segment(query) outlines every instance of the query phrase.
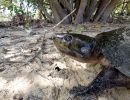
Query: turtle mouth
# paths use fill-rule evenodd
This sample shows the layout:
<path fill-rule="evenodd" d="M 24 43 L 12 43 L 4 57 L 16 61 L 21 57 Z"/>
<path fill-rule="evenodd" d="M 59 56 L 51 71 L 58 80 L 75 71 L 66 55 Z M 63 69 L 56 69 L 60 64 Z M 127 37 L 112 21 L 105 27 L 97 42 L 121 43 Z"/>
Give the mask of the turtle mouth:
<path fill-rule="evenodd" d="M 60 49 L 59 47 L 59 51 L 64 55 L 65 54 L 69 56 L 76 57 L 76 54 L 73 52 L 69 50 Z"/>

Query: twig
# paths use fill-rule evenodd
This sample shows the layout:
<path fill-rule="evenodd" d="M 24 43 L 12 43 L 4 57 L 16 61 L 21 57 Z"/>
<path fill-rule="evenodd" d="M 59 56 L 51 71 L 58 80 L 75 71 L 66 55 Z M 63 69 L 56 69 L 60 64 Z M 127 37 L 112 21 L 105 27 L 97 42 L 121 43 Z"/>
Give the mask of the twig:
<path fill-rule="evenodd" d="M 46 32 L 50 31 L 57 27 L 58 26 L 71 15 L 77 10 L 75 9 L 73 10 L 71 11 L 73 12 L 71 12 L 61 20 L 61 21 L 51 28 L 45 31 Z"/>
<path fill-rule="evenodd" d="M 76 9 L 73 9 L 75 10 L 71 10 L 73 11 L 66 16 L 58 23 L 53 27 L 49 29 L 44 31 L 45 34 L 44 35 L 42 38 L 43 38 L 41 46 L 41 49 L 37 52 L 34 53 L 36 54 L 25 63 L 22 65 L 21 66 L 21 67 L 27 65 L 28 63 L 33 61 L 41 52 L 44 48 L 43 48 L 45 44 L 45 37 L 46 33 L 52 30 L 58 26 L 66 19 L 76 11 Z"/>
<path fill-rule="evenodd" d="M 60 25 L 60 24 L 72 14 L 77 10 L 75 8 L 71 13 L 66 16 L 58 23 L 53 27 L 48 30 L 48 31 L 53 29 Z"/>

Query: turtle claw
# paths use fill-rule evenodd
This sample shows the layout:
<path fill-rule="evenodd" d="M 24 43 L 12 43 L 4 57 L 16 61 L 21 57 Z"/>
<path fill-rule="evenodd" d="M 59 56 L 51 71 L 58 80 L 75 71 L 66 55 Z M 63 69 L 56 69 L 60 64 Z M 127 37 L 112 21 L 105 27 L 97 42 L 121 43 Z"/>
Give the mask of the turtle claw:
<path fill-rule="evenodd" d="M 67 95 L 67 100 L 75 100 L 76 99 L 77 100 L 78 96 L 79 96 L 79 92 L 81 92 L 81 88 L 82 86 L 78 87 L 73 87 L 69 92 L 68 97 Z M 82 90 L 83 90 L 83 89 L 82 88 Z"/>
<path fill-rule="evenodd" d="M 96 97 L 96 95 L 94 94 L 90 94 L 89 92 L 89 88 L 88 87 L 79 85 L 78 87 L 74 87 L 70 90 L 69 94 L 70 92 L 71 97 L 73 97 L 73 98 L 72 100 L 74 100 L 74 98 L 75 98 L 79 97 L 79 96 L 83 98 L 80 100 L 97 100 Z"/>
<path fill-rule="evenodd" d="M 69 91 L 71 92 L 69 92 L 72 98 L 75 98 L 80 97 L 80 96 L 84 98 L 83 100 L 97 100 L 95 99 L 91 99 L 95 96 L 97 96 L 105 90 L 116 87 L 129 87 L 130 85 L 129 86 L 130 82 L 130 79 L 129 79 L 117 70 L 112 68 L 108 69 L 106 69 L 102 70 L 94 80 L 87 86 L 83 86 L 79 85 L 78 87 L 74 87 Z M 73 100 L 75 99 L 71 99 Z"/>
<path fill-rule="evenodd" d="M 77 87 L 73 87 L 70 91 L 69 93 L 72 94 L 78 93 L 79 92 L 84 91 L 85 87 L 85 86 L 78 85 Z"/>
<path fill-rule="evenodd" d="M 116 73 L 115 70 L 111 69 L 106 69 L 102 71 L 99 73 L 99 74 L 95 80 L 94 78 L 94 81 L 87 86 L 83 86 L 79 85 L 78 87 L 74 87 L 70 90 L 69 94 L 70 92 L 70 96 L 71 94 L 73 98 L 81 96 L 81 97 L 85 97 L 85 99 L 83 100 L 87 100 L 88 97 L 88 100 L 96 100 L 94 99 L 90 99 L 91 96 L 92 98 L 95 94 L 95 96 L 101 94 L 99 93 L 103 92 L 103 90 L 113 87 L 113 82 L 115 82 L 114 84 L 116 85 L 116 83 L 115 81 L 110 79 L 111 75 L 111 74 L 114 75 L 111 73 Z M 106 84 L 107 82 L 108 84 L 109 85 Z"/>
<path fill-rule="evenodd" d="M 73 87 L 69 92 L 71 96 L 72 94 L 73 98 L 74 98 L 78 96 L 85 96 L 84 91 L 84 89 L 85 91 L 87 87 L 85 86 L 78 85 L 80 86 L 76 87 Z"/>
<path fill-rule="evenodd" d="M 75 97 L 73 95 L 69 94 L 67 97 L 67 100 L 74 100 Z"/>
<path fill-rule="evenodd" d="M 87 92 L 87 87 L 79 85 L 81 86 L 77 87 L 74 87 L 70 90 L 69 94 L 70 92 L 69 99 L 67 100 L 76 100 L 74 99 L 78 100 L 76 98 L 80 97 L 79 96 L 83 98 L 80 100 L 97 100 L 96 95 L 87 93 L 86 90 Z"/>
<path fill-rule="evenodd" d="M 69 93 L 67 97 L 67 100 L 74 100 L 78 97 L 76 95 L 72 94 Z"/>

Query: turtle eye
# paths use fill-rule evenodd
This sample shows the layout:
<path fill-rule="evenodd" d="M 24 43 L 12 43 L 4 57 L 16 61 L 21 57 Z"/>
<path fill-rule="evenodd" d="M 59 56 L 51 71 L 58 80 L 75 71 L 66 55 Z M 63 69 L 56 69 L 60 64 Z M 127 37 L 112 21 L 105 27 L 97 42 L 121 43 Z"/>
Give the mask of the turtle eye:
<path fill-rule="evenodd" d="M 64 40 L 68 42 L 72 41 L 73 37 L 70 35 L 66 35 L 65 37 L 64 35 Z"/>

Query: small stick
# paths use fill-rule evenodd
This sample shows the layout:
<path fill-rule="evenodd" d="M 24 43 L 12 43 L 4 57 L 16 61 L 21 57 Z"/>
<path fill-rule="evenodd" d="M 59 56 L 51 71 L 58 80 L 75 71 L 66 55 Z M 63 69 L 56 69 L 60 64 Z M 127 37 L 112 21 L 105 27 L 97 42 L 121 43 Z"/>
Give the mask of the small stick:
<path fill-rule="evenodd" d="M 27 61 L 22 65 L 20 66 L 25 66 L 26 65 L 30 62 L 31 62 L 35 59 L 38 54 L 41 54 L 39 53 L 43 50 L 43 46 L 45 43 L 44 44 L 45 40 L 46 39 L 44 39 L 47 32 L 52 30 L 58 26 L 66 19 L 77 10 L 75 9 L 71 11 L 68 15 L 64 17 L 61 21 L 51 28 L 43 32 L 45 32 L 45 33 L 43 37 L 41 48 L 38 52 L 35 52 L 35 55 Z"/>
<path fill-rule="evenodd" d="M 70 13 L 66 16 L 58 23 L 53 27 L 48 30 L 48 31 L 53 29 L 60 25 L 60 24 L 72 14 L 77 10 L 75 9 L 70 12 L 72 13 Z"/>

